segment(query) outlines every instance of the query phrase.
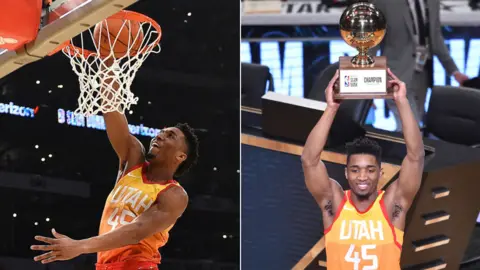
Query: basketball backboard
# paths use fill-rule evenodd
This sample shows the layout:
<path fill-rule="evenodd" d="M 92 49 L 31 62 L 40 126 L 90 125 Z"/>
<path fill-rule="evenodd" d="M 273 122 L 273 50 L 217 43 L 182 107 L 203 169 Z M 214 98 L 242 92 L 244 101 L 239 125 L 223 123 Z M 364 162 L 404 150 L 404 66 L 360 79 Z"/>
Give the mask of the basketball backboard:
<path fill-rule="evenodd" d="M 37 38 L 19 50 L 13 51 L 0 50 L 0 78 L 1 78 L 25 65 L 39 60 L 48 55 L 62 44 L 93 26 L 104 19 L 124 9 L 139 0 L 54 0 L 51 4 L 47 15 L 42 14 L 49 17 L 45 17 L 45 23 L 38 33 Z"/>

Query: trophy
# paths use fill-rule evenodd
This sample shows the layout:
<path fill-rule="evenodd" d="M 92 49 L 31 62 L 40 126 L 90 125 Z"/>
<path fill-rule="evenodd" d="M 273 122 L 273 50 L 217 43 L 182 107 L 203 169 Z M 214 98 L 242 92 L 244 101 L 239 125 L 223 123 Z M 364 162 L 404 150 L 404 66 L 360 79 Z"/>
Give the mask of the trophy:
<path fill-rule="evenodd" d="M 342 56 L 339 60 L 339 81 L 334 90 L 334 97 L 337 99 L 362 99 L 383 98 L 381 99 L 393 98 L 393 93 L 391 89 L 387 89 L 387 61 L 385 56 L 373 57 L 368 54 L 368 50 L 378 45 L 384 37 L 386 32 L 386 20 L 384 16 L 373 4 L 361 1 L 349 6 L 342 14 L 340 20 L 340 31 L 342 39 L 349 45 L 357 49 L 359 53 L 353 57 Z"/>

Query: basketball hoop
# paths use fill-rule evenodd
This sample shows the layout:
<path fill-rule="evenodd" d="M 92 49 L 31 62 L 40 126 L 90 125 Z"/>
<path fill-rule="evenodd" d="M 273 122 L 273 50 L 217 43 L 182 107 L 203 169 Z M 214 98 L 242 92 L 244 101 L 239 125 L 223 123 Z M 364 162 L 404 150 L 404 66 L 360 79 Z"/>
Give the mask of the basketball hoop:
<path fill-rule="evenodd" d="M 159 45 L 162 33 L 161 28 L 154 20 L 142 14 L 124 10 L 98 23 L 93 31 L 88 29 L 89 39 L 84 38 L 84 33 L 80 34 L 80 44 L 76 46 L 73 39 L 62 45 L 62 51 L 69 58 L 74 72 L 79 76 L 80 92 L 78 99 L 78 107 L 75 112 L 87 116 L 116 111 L 124 114 L 125 110 L 129 110 L 132 104 L 137 104 L 138 99 L 129 89 L 138 70 L 150 53 L 159 53 L 161 49 Z M 90 50 L 85 49 L 85 45 L 89 43 L 94 49 Z"/>

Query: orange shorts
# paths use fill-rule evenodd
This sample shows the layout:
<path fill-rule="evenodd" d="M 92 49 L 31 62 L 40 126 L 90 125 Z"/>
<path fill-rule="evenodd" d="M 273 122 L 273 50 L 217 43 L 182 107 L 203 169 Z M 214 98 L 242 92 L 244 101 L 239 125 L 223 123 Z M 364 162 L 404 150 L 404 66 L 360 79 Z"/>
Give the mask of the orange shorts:
<path fill-rule="evenodd" d="M 126 262 L 121 262 L 102 264 L 96 264 L 96 270 L 158 270 L 157 264 L 152 262 L 130 261 L 124 261 Z"/>

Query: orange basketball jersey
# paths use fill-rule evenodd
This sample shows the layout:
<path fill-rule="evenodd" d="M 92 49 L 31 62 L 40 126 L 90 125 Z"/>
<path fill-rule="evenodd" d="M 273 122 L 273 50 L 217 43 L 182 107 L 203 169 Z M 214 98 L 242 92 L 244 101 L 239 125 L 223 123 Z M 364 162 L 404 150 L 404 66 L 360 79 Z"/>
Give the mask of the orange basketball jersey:
<path fill-rule="evenodd" d="M 377 269 L 384 270 L 400 270 L 400 258 L 403 241 L 403 232 L 392 225 L 387 214 L 383 199 L 384 192 L 380 190 L 377 198 L 369 208 L 364 212 L 359 211 L 353 204 L 350 198 L 350 191 L 346 191 L 344 198 L 337 212 L 332 225 L 325 230 L 325 240 L 327 260 L 327 269 L 332 270 L 372 270 Z"/>
<path fill-rule="evenodd" d="M 108 197 L 105 205 L 101 220 L 99 234 L 102 235 L 131 222 L 139 215 L 145 211 L 153 204 L 160 193 L 173 186 L 180 186 L 176 181 L 172 180 L 164 184 L 158 184 L 147 181 L 144 171 L 148 163 L 144 163 L 133 168 L 121 177 Z M 129 261 L 147 261 L 159 264 L 161 256 L 158 249 L 167 243 L 170 229 L 174 226 L 172 225 L 166 230 L 142 240 L 137 244 L 98 253 L 98 264 L 102 264 Z"/>

